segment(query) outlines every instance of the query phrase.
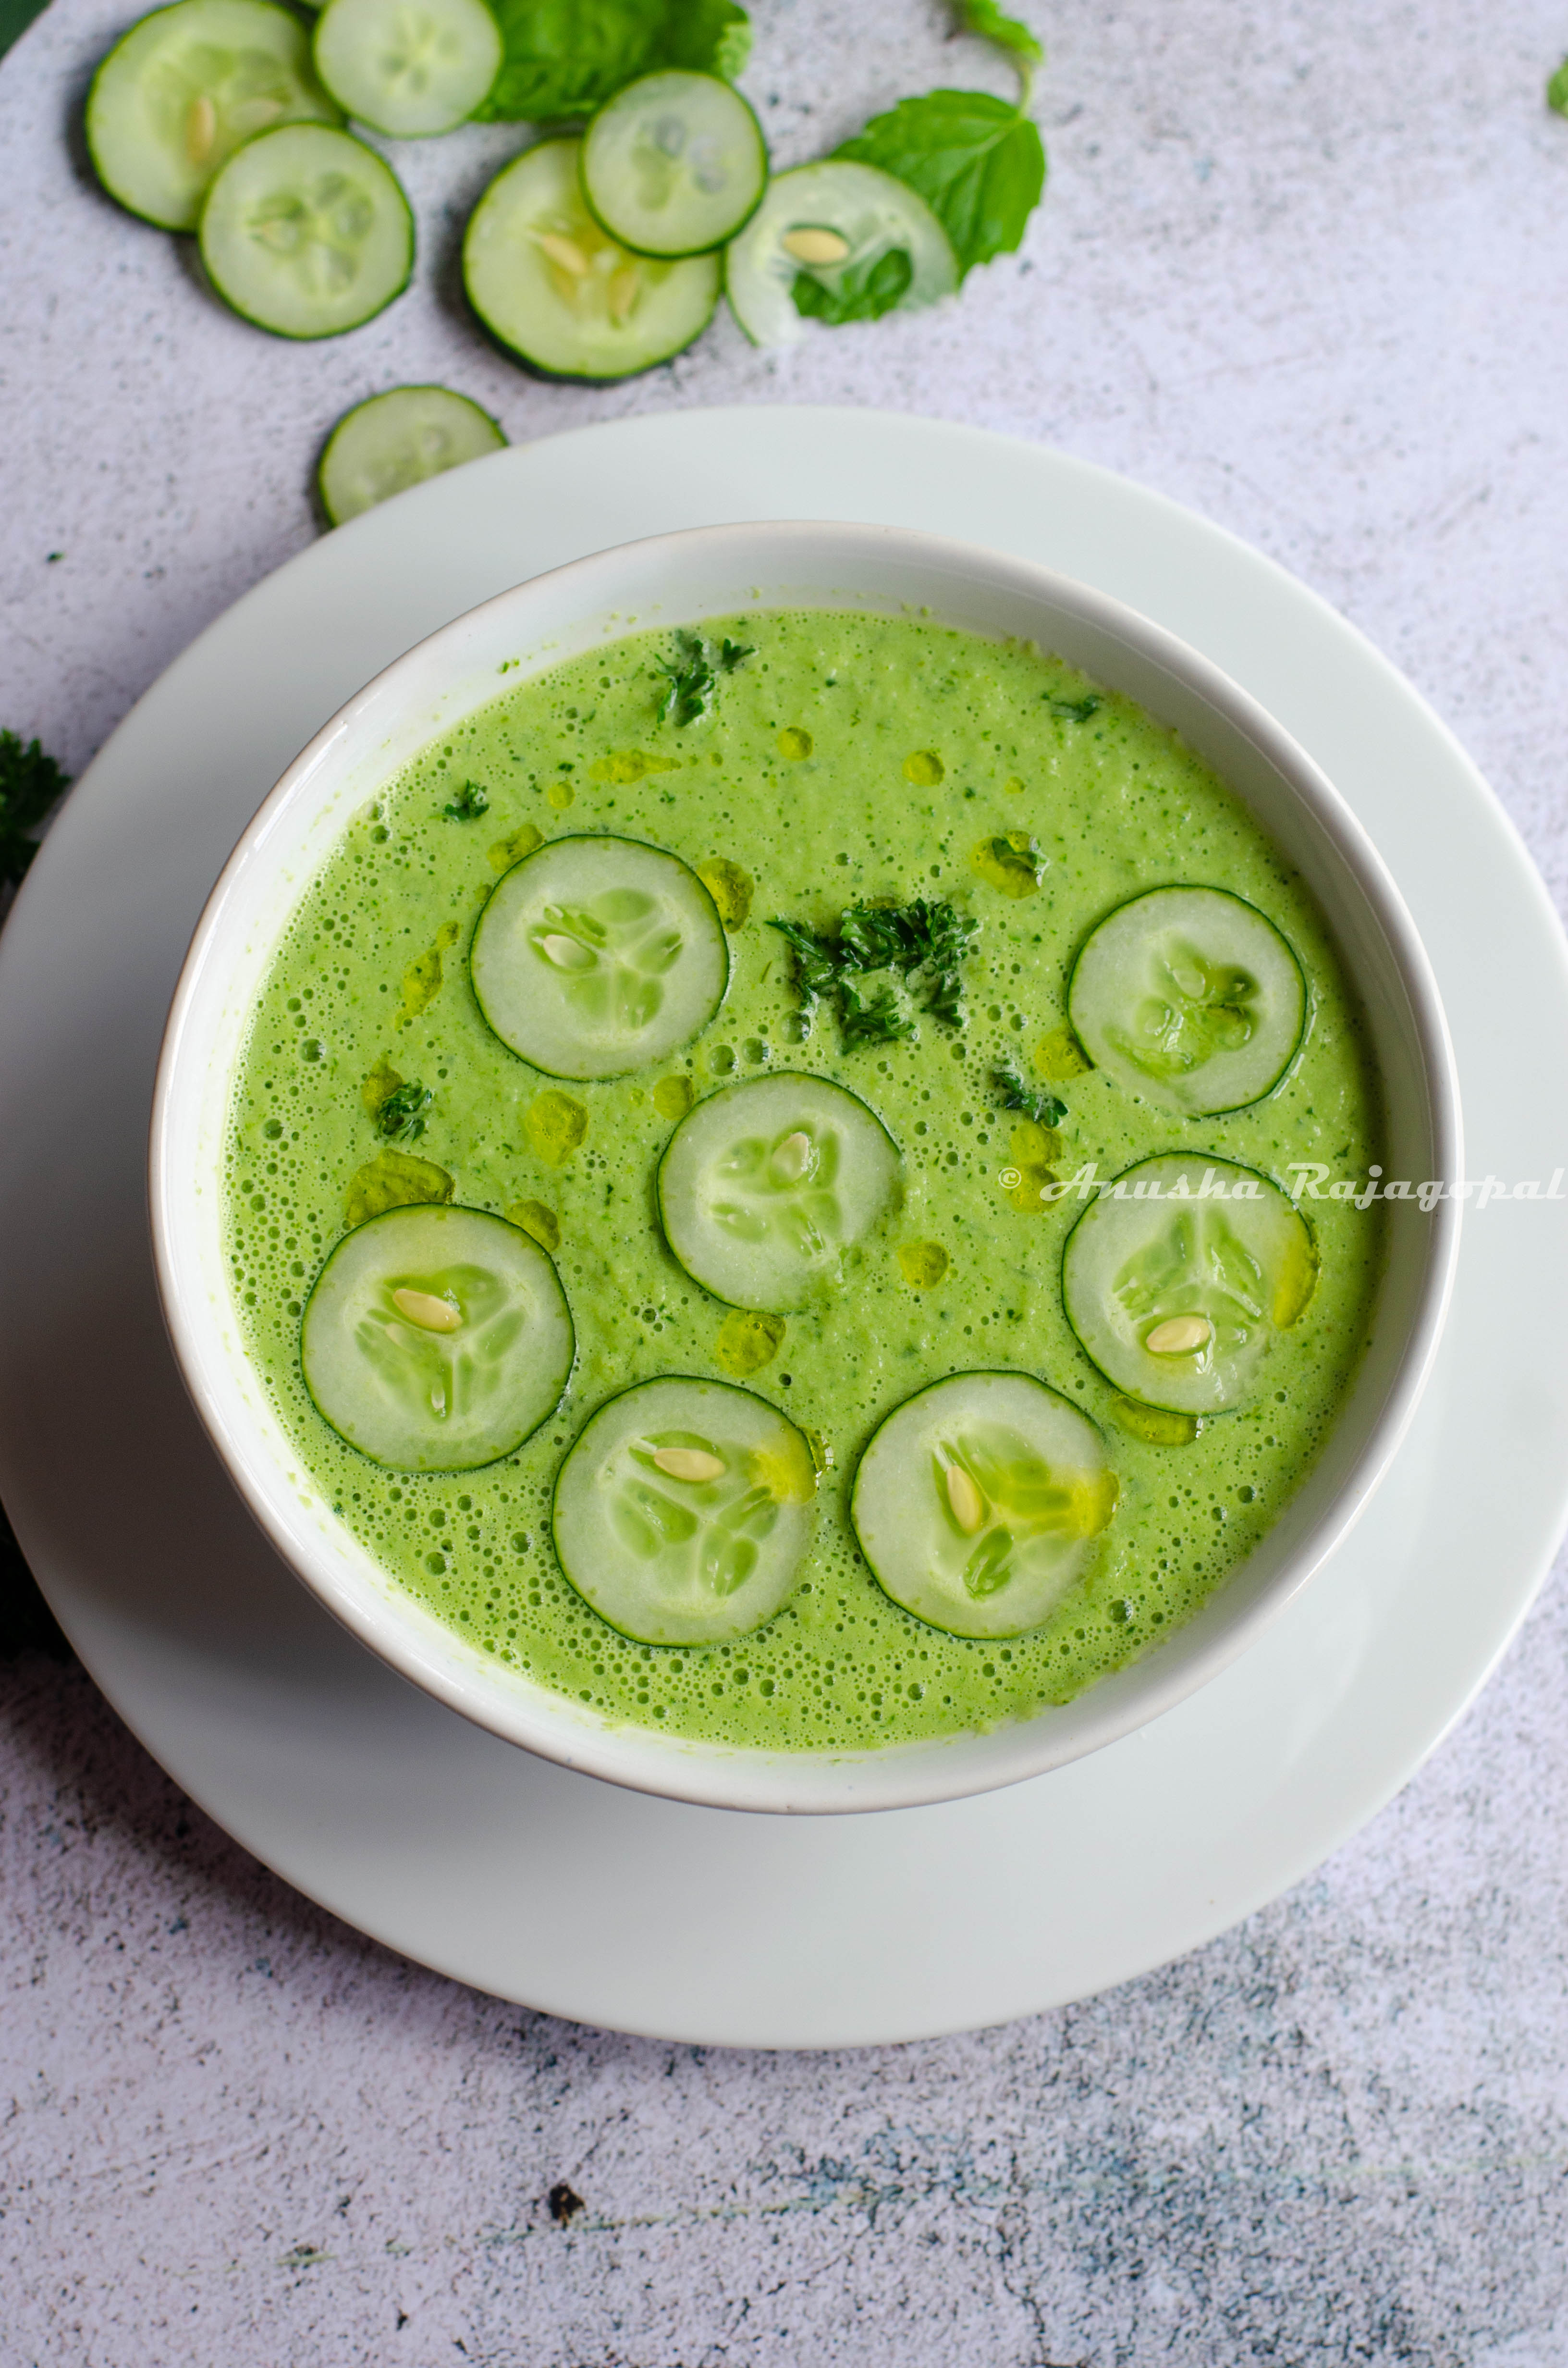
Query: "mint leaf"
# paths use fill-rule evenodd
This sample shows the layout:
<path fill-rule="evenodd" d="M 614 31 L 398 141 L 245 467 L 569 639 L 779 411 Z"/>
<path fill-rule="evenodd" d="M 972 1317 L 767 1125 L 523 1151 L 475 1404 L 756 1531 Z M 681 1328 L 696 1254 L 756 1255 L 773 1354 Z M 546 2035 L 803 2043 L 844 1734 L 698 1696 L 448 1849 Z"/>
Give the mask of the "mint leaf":
<path fill-rule="evenodd" d="M 1004 14 L 995 5 L 995 0 L 959 0 L 957 12 L 960 29 L 993 43 L 1029 68 L 1043 64 L 1045 53 L 1042 44 L 1029 28 L 1017 19 Z"/>
<path fill-rule="evenodd" d="M 881 169 L 915 189 L 936 213 L 953 246 L 960 276 L 999 253 L 1016 250 L 1043 188 L 1047 165 L 1039 131 L 1017 108 L 986 93 L 940 89 L 902 102 L 835 152 L 840 156 Z"/>
<path fill-rule="evenodd" d="M 1564 117 L 1568 117 L 1568 58 L 1566 58 L 1548 84 L 1546 95 L 1549 106 Z"/>
<path fill-rule="evenodd" d="M 909 254 L 903 248 L 889 247 L 873 260 L 835 274 L 831 280 L 803 270 L 796 274 L 791 292 L 797 312 L 832 326 L 877 319 L 899 304 L 912 281 L 913 267 Z"/>
<path fill-rule="evenodd" d="M 574 120 L 589 115 L 629 81 L 658 68 L 675 67 L 732 74 L 744 63 L 750 40 L 749 18 L 734 0 L 489 0 L 503 34 L 504 58 L 496 82 L 477 114 L 484 120 Z"/>

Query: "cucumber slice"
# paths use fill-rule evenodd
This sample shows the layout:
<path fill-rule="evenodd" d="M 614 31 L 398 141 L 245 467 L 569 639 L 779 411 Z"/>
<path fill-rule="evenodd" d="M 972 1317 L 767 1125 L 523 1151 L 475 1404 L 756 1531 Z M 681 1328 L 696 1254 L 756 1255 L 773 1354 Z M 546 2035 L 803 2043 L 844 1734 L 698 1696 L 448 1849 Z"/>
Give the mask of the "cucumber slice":
<path fill-rule="evenodd" d="M 608 237 L 586 207 L 579 179 L 580 141 L 557 138 L 526 150 L 489 184 L 471 216 L 463 244 L 464 286 L 476 314 L 504 347 L 546 375 L 596 381 L 615 380 L 643 370 L 684 350 L 704 329 L 717 303 L 722 265 L 715 255 L 666 262 L 636 256 Z"/>
<path fill-rule="evenodd" d="M 729 83 L 707 74 L 673 70 L 647 74 L 625 87 L 595 115 L 585 134 L 579 165 L 587 206 L 612 238 L 640 254 L 675 258 L 710 251 L 733 236 L 756 210 L 767 181 L 767 154 L 761 129 L 749 105 Z"/>
<path fill-rule="evenodd" d="M 507 439 L 497 423 L 469 398 L 439 385 L 397 387 L 362 402 L 339 419 L 324 450 L 318 468 L 318 491 L 329 522 L 338 526 L 396 494 L 455 466 L 505 448 Z"/>
<path fill-rule="evenodd" d="M 1302 971 L 1288 941 L 1259 910 L 1227 890 L 1172 885 L 1151 891 L 1115 910 L 1093 930 L 1078 956 L 1069 985 L 1069 1016 L 1078 1038 L 1096 1064 L 1141 1098 L 1192 1118 L 1246 1107 L 1274 1090 L 1291 1064 L 1307 1021 L 1308 996 Z"/>
<path fill-rule="evenodd" d="M 323 1417 L 348 1443 L 378 1463 L 410 1471 L 450 1471 L 485 1465 L 514 1452 L 551 1412 L 564 1389 L 574 1360 L 574 1335 L 568 1304 L 551 1260 L 532 1237 L 497 1216 L 456 1205 L 423 1204 L 389 1209 L 347 1235 L 329 1255 L 312 1288 L 302 1319 L 301 1351 L 305 1385 Z"/>
<path fill-rule="evenodd" d="M 123 36 L 97 70 L 86 102 L 85 132 L 91 159 L 104 188 L 129 211 L 159 226 L 186 233 L 196 228 L 203 196 L 218 170 L 243 142 L 261 131 L 295 121 L 340 122 L 339 111 L 317 80 L 312 63 L 310 33 L 292 12 L 267 0 L 176 0 L 142 18 Z"/>
<path fill-rule="evenodd" d="M 344 131 L 301 123 L 260 134 L 235 154 L 212 181 L 199 222 L 201 256 L 214 289 L 237 313 L 277 335 L 301 340 L 336 335 L 359 325 L 385 308 L 405 287 L 412 273 L 415 249 L 414 218 L 392 171 L 376 153 Z"/>
<path fill-rule="evenodd" d="M 790 1312 L 827 1296 L 842 1282 L 845 1257 L 889 1207 L 898 1180 L 901 1154 L 881 1121 L 858 1097 L 819 1076 L 785 1072 L 721 1089 L 698 1104 L 676 1127 L 660 1165 L 657 1185 L 661 1222 L 673 1254 L 694 1280 L 721 1301 L 753 1311 Z"/>
<path fill-rule="evenodd" d="M 976 1638 L 1016 1636 L 1040 1625 L 1090 1567 L 1097 1538 L 1112 1518 L 1119 1492 L 1100 1431 L 1077 1407 L 1030 1374 L 971 1371 L 936 1383 L 907 1400 L 882 1422 L 863 1452 L 851 1496 L 851 1520 L 867 1563 L 888 1596 L 928 1624 L 954 1634 Z"/>
<path fill-rule="evenodd" d="M 500 67 L 504 46 L 499 23 L 483 0 L 331 0 L 316 24 L 312 51 L 319 79 L 347 113 L 379 132 L 393 137 L 421 137 L 447 132 L 466 120 L 486 97 Z"/>
<path fill-rule="evenodd" d="M 933 211 L 911 188 L 877 168 L 845 160 L 798 167 L 773 179 L 752 219 L 725 252 L 725 290 L 740 325 L 755 345 L 769 347 L 799 342 L 806 334 L 805 322 L 794 301 L 795 281 L 802 275 L 834 297 L 847 280 L 863 283 L 884 256 L 902 251 L 908 258 L 911 274 L 896 308 L 927 305 L 957 289 L 959 273 L 951 245 Z"/>
<path fill-rule="evenodd" d="M 544 1073 L 578 1081 L 619 1076 L 665 1059 L 709 1022 L 728 990 L 729 957 L 725 934 L 710 892 L 686 864 L 663 849 L 619 837 L 576 836 L 550 841 L 509 869 L 494 890 L 475 928 L 471 955 L 472 988 L 486 1022 L 507 1047 Z"/>
<path fill-rule="evenodd" d="M 1143 1404 L 1199 1417 L 1236 1406 L 1255 1393 L 1276 1338 L 1302 1314 L 1316 1284 L 1317 1255 L 1306 1223 L 1285 1193 L 1267 1179 L 1237 1164 L 1200 1155 L 1163 1155 L 1132 1167 L 1085 1210 L 1065 1243 L 1062 1295 L 1069 1322 L 1090 1360 L 1121 1393 Z"/>
<path fill-rule="evenodd" d="M 722 1642 L 747 1634 L 776 1615 L 793 1584 L 814 1524 L 815 1466 L 803 1435 L 771 1406 L 747 1390 L 711 1381 L 670 1376 L 637 1385 L 613 1398 L 591 1417 L 562 1464 L 554 1491 L 553 1531 L 556 1552 L 565 1576 L 595 1611 L 621 1633 L 647 1644 L 680 1645 Z"/>

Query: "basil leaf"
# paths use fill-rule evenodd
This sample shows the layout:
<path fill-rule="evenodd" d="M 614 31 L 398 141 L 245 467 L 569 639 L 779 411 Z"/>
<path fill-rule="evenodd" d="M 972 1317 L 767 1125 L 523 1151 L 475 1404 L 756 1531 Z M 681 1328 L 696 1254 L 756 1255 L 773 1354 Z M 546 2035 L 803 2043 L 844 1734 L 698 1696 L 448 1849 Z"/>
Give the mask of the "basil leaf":
<path fill-rule="evenodd" d="M 898 305 L 908 288 L 914 272 L 908 251 L 891 246 L 875 258 L 851 269 L 836 273 L 831 282 L 804 270 L 797 274 L 791 290 L 797 312 L 832 326 L 876 319 Z"/>
<path fill-rule="evenodd" d="M 478 114 L 483 120 L 570 120 L 587 117 L 631 79 L 665 66 L 734 74 L 749 50 L 750 20 L 734 0 L 489 0 L 503 33 L 505 57 L 496 81 Z"/>
<path fill-rule="evenodd" d="M 936 213 L 953 246 L 960 275 L 1001 252 L 1016 250 L 1044 187 L 1046 162 L 1038 128 L 1014 107 L 990 95 L 974 91 L 939 90 L 903 100 L 836 152 L 839 156 L 880 168 L 914 188 Z"/>
<path fill-rule="evenodd" d="M 1568 57 L 1547 85 L 1547 97 L 1549 106 L 1564 117 L 1568 117 Z"/>
<path fill-rule="evenodd" d="M 1017 19 L 1005 15 L 995 5 L 995 0 L 959 0 L 958 15 L 961 30 L 987 40 L 1034 68 L 1043 63 L 1045 53 L 1042 44 L 1029 28 Z"/>

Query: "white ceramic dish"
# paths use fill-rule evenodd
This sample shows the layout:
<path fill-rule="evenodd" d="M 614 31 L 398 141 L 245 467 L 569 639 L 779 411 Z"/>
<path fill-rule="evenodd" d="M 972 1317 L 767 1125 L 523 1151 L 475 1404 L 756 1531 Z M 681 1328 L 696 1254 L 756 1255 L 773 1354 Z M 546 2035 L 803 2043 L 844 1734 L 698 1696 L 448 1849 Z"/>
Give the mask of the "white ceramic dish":
<path fill-rule="evenodd" d="M 1068 1768 L 992 1793 L 886 1816 L 794 1819 L 710 1811 L 590 1781 L 508 1745 L 412 1688 L 351 1638 L 268 1548 L 200 1430 L 169 1349 L 151 1272 L 144 1168 L 153 1076 L 171 996 L 196 922 L 234 841 L 292 756 L 356 689 L 415 642 L 517 579 L 634 536 L 767 517 L 868 518 L 965 539 L 1091 580 L 1214 655 L 1325 768 L 1392 866 L 1431 955 L 1455 1040 L 1471 1173 L 1544 1179 L 1568 1162 L 1568 948 L 1538 873 L 1471 761 L 1412 688 L 1349 623 L 1261 552 L 1142 485 L 1058 451 L 949 424 L 861 410 L 753 406 L 638 417 L 550 438 L 442 478 L 316 541 L 216 620 L 142 698 L 73 792 L 0 942 L 0 1493 L 57 1617 L 118 1714 L 197 1804 L 288 1883 L 382 1943 L 467 1984 L 575 2020 L 710 2046 L 819 2047 L 905 2041 L 1028 2015 L 1128 1980 L 1206 1941 L 1305 1877 L 1388 1801 L 1463 1713 L 1527 1617 L 1568 1513 L 1568 1200 L 1496 1202 L 1468 1225 L 1434 1375 L 1387 1478 L 1353 1531 L 1250 1651 L 1165 1716 Z"/>
<path fill-rule="evenodd" d="M 312 1491 L 241 1344 L 227 1280 L 221 1191 L 229 1092 L 254 1000 L 297 899 L 355 811 L 427 741 L 494 696 L 503 663 L 517 679 L 640 625 L 683 625 L 753 605 L 919 608 L 966 630 L 1032 640 L 1132 697 L 1180 733 L 1239 793 L 1315 891 L 1365 1002 L 1387 1098 L 1388 1173 L 1419 1179 L 1460 1173 L 1459 1095 L 1439 996 L 1409 915 L 1367 835 L 1321 771 L 1259 706 L 1199 654 L 1105 595 L 1017 560 L 884 528 L 790 523 L 712 529 L 655 539 L 584 559 L 495 598 L 406 654 L 340 712 L 286 773 L 242 838 L 198 927 L 171 1013 L 153 1111 L 151 1199 L 157 1271 L 171 1337 L 199 1413 L 247 1504 L 271 1541 L 338 1620 L 413 1682 L 494 1733 L 562 1764 L 668 1797 L 720 1806 L 799 1812 L 902 1807 L 960 1796 L 1028 1778 L 1104 1747 L 1179 1702 L 1255 1640 L 1356 1520 L 1407 1427 L 1435 1353 L 1458 1251 L 1459 1203 L 1395 1207 L 1372 1343 L 1326 1448 L 1278 1523 L 1191 1622 L 1160 1649 L 1065 1706 L 990 1732 L 864 1752 L 735 1750 L 611 1725 L 471 1647 L 400 1590 Z"/>

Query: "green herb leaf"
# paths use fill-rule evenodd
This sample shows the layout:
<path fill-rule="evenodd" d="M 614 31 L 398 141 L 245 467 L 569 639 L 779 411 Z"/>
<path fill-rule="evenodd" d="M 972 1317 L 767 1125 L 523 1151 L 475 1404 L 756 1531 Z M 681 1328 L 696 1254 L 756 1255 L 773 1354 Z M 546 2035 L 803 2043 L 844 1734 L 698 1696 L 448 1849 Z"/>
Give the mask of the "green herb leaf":
<path fill-rule="evenodd" d="M 0 882 L 19 882 L 37 851 L 36 828 L 70 783 L 54 759 L 43 752 L 37 738 L 26 746 L 13 731 L 0 731 Z"/>
<path fill-rule="evenodd" d="M 1013 1067 L 1005 1065 L 995 1073 L 994 1082 L 1001 1095 L 1004 1108 L 1020 1112 L 1046 1129 L 1057 1129 L 1068 1114 L 1067 1106 L 1055 1096 L 1031 1089 Z"/>
<path fill-rule="evenodd" d="M 739 73 L 750 50 L 750 24 L 744 10 L 729 0 L 489 0 L 502 30 L 505 56 L 496 82 L 477 114 L 483 119 L 565 122 L 587 117 L 628 82 L 658 68 L 676 67 L 732 76 Z"/>
<path fill-rule="evenodd" d="M 957 13 L 960 30 L 987 40 L 1030 67 L 1038 67 L 1044 63 L 1045 51 L 1040 40 L 1026 24 L 1003 13 L 993 0 L 958 0 Z"/>
<path fill-rule="evenodd" d="M 857 905 L 843 912 L 837 939 L 823 939 L 781 918 L 772 922 L 794 950 L 802 1015 L 807 1033 L 820 999 L 837 985 L 846 1042 L 890 1041 L 914 1032 L 914 1021 L 901 1021 L 898 1005 L 888 989 L 866 1003 L 852 984 L 854 974 L 892 968 L 924 985 L 925 1008 L 943 1024 L 955 1030 L 963 1024 L 959 965 L 970 951 L 980 926 L 977 919 L 945 903 L 917 899 L 903 907 Z M 892 1019 L 891 1033 L 878 1033 Z"/>
<path fill-rule="evenodd" d="M 433 1102 L 433 1093 L 417 1083 L 402 1083 L 384 1098 L 374 1115 L 377 1132 L 390 1141 L 414 1141 L 424 1133 L 426 1123 L 425 1114 Z"/>
<path fill-rule="evenodd" d="M 821 275 L 804 269 L 796 274 L 791 293 L 797 313 L 834 326 L 878 319 L 902 302 L 913 277 L 913 265 L 907 250 L 891 246 L 862 265 Z"/>
<path fill-rule="evenodd" d="M 700 635 L 682 632 L 676 636 L 676 653 L 674 663 L 658 662 L 668 681 L 658 712 L 661 720 L 671 721 L 679 728 L 689 724 L 709 712 L 716 688 L 716 678 Z"/>
<path fill-rule="evenodd" d="M 733 672 L 745 659 L 756 654 L 754 645 L 744 645 L 734 643 L 725 637 L 721 645 L 718 661 L 724 673 Z"/>
<path fill-rule="evenodd" d="M 446 818 L 458 822 L 466 822 L 478 819 L 488 810 L 489 799 L 483 787 L 471 780 L 466 781 L 454 799 L 444 805 L 442 812 Z"/>
<path fill-rule="evenodd" d="M 1546 95 L 1549 106 L 1564 117 L 1568 117 L 1568 58 L 1565 58 L 1556 73 L 1548 83 Z"/>
<path fill-rule="evenodd" d="M 915 1035 L 915 1020 L 903 1012 L 892 987 L 884 985 L 864 1000 L 850 978 L 840 979 L 841 1021 L 846 1048 L 864 1043 L 889 1043 Z"/>
<path fill-rule="evenodd" d="M 1049 694 L 1045 695 L 1045 704 L 1052 714 L 1064 720 L 1078 723 L 1086 722 L 1100 710 L 1104 702 L 1101 695 L 1091 693 L 1077 701 L 1066 700 Z"/>
<path fill-rule="evenodd" d="M 796 983 L 801 1001 L 801 1015 L 804 1035 L 809 1036 L 818 1004 L 837 980 L 839 964 L 836 949 L 798 925 L 777 916 L 767 924 L 784 937 L 795 957 Z"/>
<path fill-rule="evenodd" d="M 903 100 L 841 148 L 837 155 L 880 168 L 915 188 L 937 214 L 953 246 L 961 276 L 996 254 L 1016 250 L 1044 187 L 1046 165 L 1038 128 L 1017 108 L 981 91 L 938 90 Z"/>

